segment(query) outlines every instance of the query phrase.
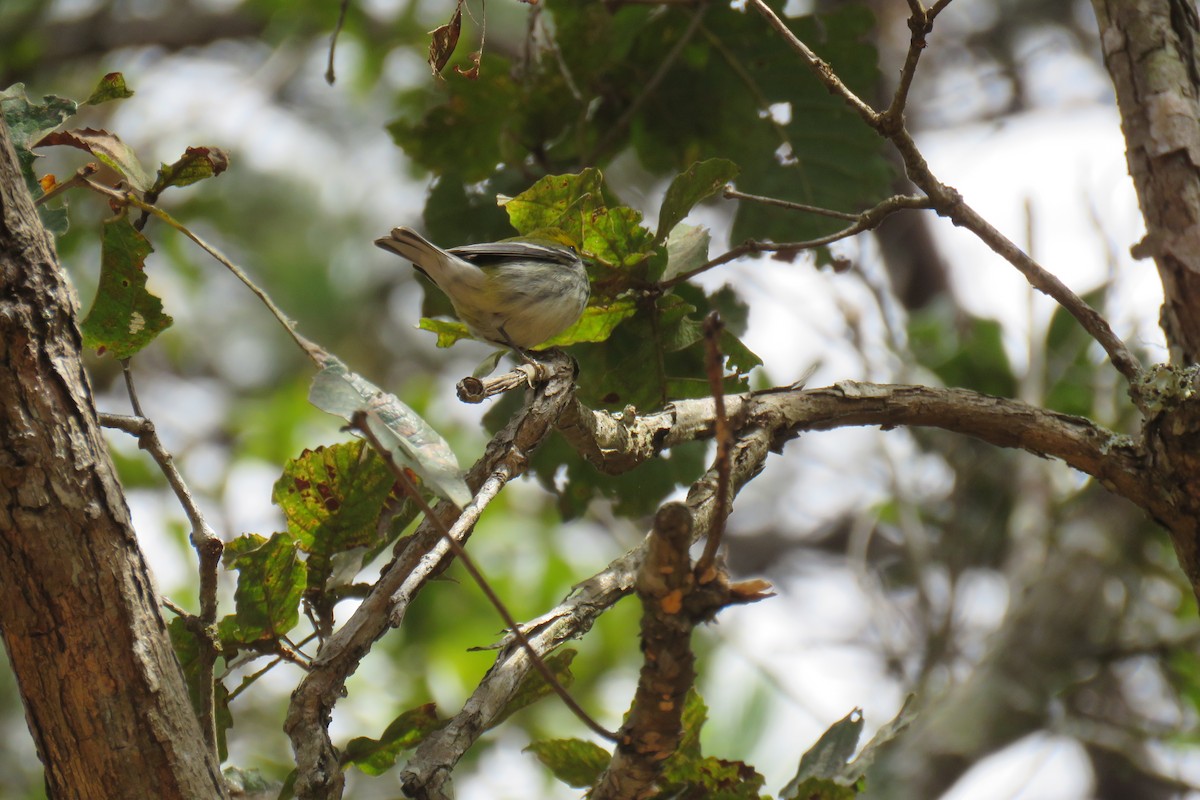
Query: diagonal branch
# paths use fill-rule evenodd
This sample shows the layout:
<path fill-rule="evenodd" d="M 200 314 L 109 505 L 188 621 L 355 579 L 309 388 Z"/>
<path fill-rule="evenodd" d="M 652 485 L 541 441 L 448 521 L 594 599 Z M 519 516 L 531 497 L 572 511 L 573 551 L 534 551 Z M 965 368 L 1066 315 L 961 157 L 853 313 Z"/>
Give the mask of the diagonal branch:
<path fill-rule="evenodd" d="M 330 738 L 328 728 L 334 706 L 345 690 L 345 683 L 380 637 L 402 620 L 407 605 L 425 584 L 448 566 L 452 556 L 439 527 L 451 527 L 451 533 L 465 541 L 472 525 L 464 522 L 451 526 L 460 515 L 473 523 L 479 498 L 459 515 L 452 503 L 442 502 L 434 510 L 441 519 L 440 526 L 427 519 L 409 539 L 346 623 L 326 640 L 308 672 L 293 694 L 285 724 L 297 761 L 297 796 L 304 798 L 340 798 L 344 781 L 337 751 Z M 477 495 L 494 496 L 506 481 L 525 472 L 528 455 L 549 435 L 560 412 L 573 396 L 573 370 L 569 359 L 561 355 L 554 360 L 549 379 L 530 394 L 523 409 L 493 438 L 466 478 Z"/>
<path fill-rule="evenodd" d="M 1104 318 L 1068 287 L 992 226 L 963 201 L 960 193 L 936 178 L 905 125 L 903 112 L 908 88 L 914 76 L 920 53 L 926 45 L 925 36 L 932 28 L 932 20 L 948 3 L 939 2 L 926 12 L 918 3 L 909 4 L 915 8 L 909 25 L 913 32 L 902 73 L 901 87 L 886 112 L 879 113 L 861 99 L 837 76 L 828 63 L 819 58 L 762 0 L 748 1 L 784 39 L 830 93 L 839 96 L 869 126 L 892 143 L 902 158 L 908 178 L 927 195 L 938 214 L 949 218 L 955 225 L 967 228 L 999 255 L 1019 270 L 1033 287 L 1046 294 L 1064 307 L 1105 350 L 1115 368 L 1133 385 L 1140 381 L 1142 370 L 1137 359 Z M 758 252 L 753 249 L 735 253 Z"/>
<path fill-rule="evenodd" d="M 934 208 L 933 201 L 924 197 L 899 195 L 890 197 L 859 213 L 839 212 L 778 199 L 742 193 L 728 186 L 723 193 L 726 198 L 746 200 L 822 215 L 852 220 L 852 224 L 838 231 L 811 240 L 777 243 L 750 240 L 705 263 L 693 270 L 682 273 L 663 283 L 663 287 L 671 287 L 684 282 L 701 273 L 745 255 L 769 252 L 792 253 L 824 246 L 876 228 L 891 214 L 902 210 Z"/>
<path fill-rule="evenodd" d="M 451 797 L 450 773 L 461 757 L 503 712 L 532 668 L 526 653 L 510 638 L 500 652 L 495 663 L 456 716 L 422 742 L 402 772 L 402 782 L 409 795 L 433 798 Z M 587 633 L 600 615 L 633 590 L 636 575 L 645 555 L 648 542 L 644 541 L 636 547 L 614 560 L 603 570 L 577 585 L 569 596 L 555 608 L 523 626 L 533 648 L 544 655 L 563 643 Z M 760 428 L 743 430 L 731 448 L 730 460 L 732 492 L 738 491 L 760 471 L 770 451 L 771 432 Z M 685 502 L 693 520 L 693 540 L 708 534 L 716 511 L 717 470 L 713 467 L 691 487 Z"/>

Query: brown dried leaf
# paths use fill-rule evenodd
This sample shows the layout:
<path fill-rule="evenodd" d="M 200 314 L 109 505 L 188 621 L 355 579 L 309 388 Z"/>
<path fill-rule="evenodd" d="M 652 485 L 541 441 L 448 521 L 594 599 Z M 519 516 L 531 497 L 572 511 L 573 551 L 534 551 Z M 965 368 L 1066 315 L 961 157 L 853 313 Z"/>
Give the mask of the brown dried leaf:
<path fill-rule="evenodd" d="M 454 14 L 448 24 L 441 26 L 430 32 L 431 38 L 429 49 L 428 62 L 434 74 L 439 76 L 442 71 L 454 53 L 461 31 L 462 7 L 461 1 L 456 7 Z"/>

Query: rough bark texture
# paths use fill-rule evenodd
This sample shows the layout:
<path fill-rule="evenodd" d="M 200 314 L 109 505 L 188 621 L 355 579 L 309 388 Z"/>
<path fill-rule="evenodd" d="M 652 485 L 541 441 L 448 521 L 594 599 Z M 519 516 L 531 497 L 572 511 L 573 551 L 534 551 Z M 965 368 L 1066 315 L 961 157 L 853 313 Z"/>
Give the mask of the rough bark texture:
<path fill-rule="evenodd" d="M 8 130 L 0 118 L 0 630 L 16 676 L 51 798 L 217 798 L 225 795 L 215 756 L 207 751 L 158 608 L 157 596 L 131 528 L 128 512 L 96 420 L 90 389 L 81 362 L 75 298 L 57 265 L 49 236 L 41 224 L 20 174 Z"/>
<path fill-rule="evenodd" d="M 1115 86 L 1127 148 L 1127 160 L 1149 233 L 1135 251 L 1155 259 L 1165 293 L 1161 319 L 1174 363 L 1183 367 L 1200 361 L 1200 105 L 1200 62 L 1197 51 L 1200 23 L 1193 0 L 1093 0 L 1106 65 Z M 1163 376 L 1175 391 L 1165 398 L 1164 407 L 1145 428 L 1145 446 L 1161 499 L 1149 510 L 1169 530 L 1182 567 L 1200 598 L 1200 458 L 1196 446 L 1200 441 L 1200 403 L 1196 397 L 1194 377 L 1180 373 Z"/>
<path fill-rule="evenodd" d="M 1155 259 L 1166 294 L 1161 319 L 1175 364 L 1192 364 L 1200 359 L 1200 230 L 1200 79 L 1196 48 L 1200 26 L 1193 0 L 1093 0 L 1100 30 L 1104 59 L 1115 87 L 1127 149 L 1128 164 L 1149 233 L 1138 253 Z"/>

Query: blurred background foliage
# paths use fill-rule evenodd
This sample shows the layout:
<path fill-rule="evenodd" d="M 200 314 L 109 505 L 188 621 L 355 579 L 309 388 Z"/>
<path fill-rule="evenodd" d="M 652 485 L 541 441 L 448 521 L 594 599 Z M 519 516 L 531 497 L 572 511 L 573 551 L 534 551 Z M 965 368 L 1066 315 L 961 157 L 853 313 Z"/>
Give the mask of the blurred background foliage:
<path fill-rule="evenodd" d="M 418 224 L 445 246 L 512 235 L 495 194 L 517 195 L 541 176 L 599 166 L 617 200 L 653 217 L 670 177 L 700 158 L 726 157 L 740 166 L 739 189 L 855 212 L 906 186 L 880 142 L 807 74 L 758 18 L 726 4 L 551 1 L 468 6 L 460 50 L 440 80 L 425 65 L 428 31 L 450 19 L 450 3 L 352 0 L 337 45 L 333 87 L 322 79 L 340 4 L 326 0 L 6 0 L 0 6 L 0 87 L 23 81 L 29 95 L 84 97 L 104 72 L 125 72 L 135 97 L 87 111 L 75 122 L 117 132 L 148 165 L 172 161 L 189 145 L 219 145 L 233 165 L 221 177 L 162 198 L 169 211 L 248 270 L 310 337 L 426 416 L 467 464 L 487 441 L 482 409 L 458 405 L 452 387 L 487 351 L 473 342 L 440 351 L 414 324 L 428 305 L 410 271 L 369 245 L 393 224 Z M 711 709 L 704 752 L 750 760 L 777 790 L 818 733 L 857 705 L 872 726 L 892 718 L 907 690 L 918 690 L 923 716 L 869 780 L 874 796 L 1167 798 L 1181 794 L 1200 773 L 1194 753 L 1200 675 L 1195 614 L 1164 535 L 1134 510 L 1061 466 L 937 432 L 845 431 L 804 437 L 747 489 L 731 521 L 730 558 L 737 572 L 771 577 L 782 596 L 761 608 L 739 609 L 700 637 L 701 689 Z M 1114 373 L 1069 318 L 1015 290 L 972 303 L 971 288 L 999 265 L 963 261 L 934 219 L 897 215 L 869 240 L 791 262 L 744 260 L 679 290 L 696 309 L 712 304 L 746 325 L 745 344 L 766 362 L 749 376 L 755 386 L 793 383 L 813 364 L 812 386 L 849 377 L 958 386 L 1019 398 L 1131 432 L 1135 421 Z M 132 362 L 142 401 L 224 539 L 281 529 L 269 494 L 287 459 L 345 436 L 306 401 L 309 364 L 251 296 L 181 236 L 151 225 L 150 283 L 176 324 Z M 907 119 L 922 143 L 978 142 L 975 158 L 1021 161 L 982 134 L 1112 106 L 1087 2 L 958 1 L 940 18 L 913 90 Z M 706 463 L 703 447 L 680 448 L 662 463 L 615 481 L 600 481 L 555 439 L 537 457 L 538 478 L 514 485 L 484 517 L 471 547 L 518 619 L 537 615 L 642 536 L 647 512 Z M 457 567 L 428 591 L 355 676 L 335 718 L 335 741 L 378 734 L 397 713 L 434 699 L 450 715 L 488 667 L 501 624 Z M 791 25 L 859 94 L 880 104 L 888 95 L 908 39 L 904 2 L 830 2 L 788 3 Z M 519 751 L 533 737 L 576 735 L 576 724 L 559 705 L 544 701 L 486 740 L 460 771 L 461 797 L 572 796 Z M 196 583 L 182 514 L 133 442 L 112 436 L 113 451 L 162 591 L 193 609 Z M 630 697 L 638 661 L 635 607 L 623 601 L 577 645 L 575 694 L 614 727 Z M 1094 271 L 1072 280 L 1151 361 L 1164 359 L 1153 304 L 1134 291 L 1121 225 L 1099 221 L 1085 235 L 1108 247 L 1087 253 Z M 291 764 L 281 719 L 297 670 L 281 665 L 232 702 L 231 761 L 281 780 Z M 717 201 L 692 216 L 714 232 L 713 254 L 748 237 L 795 242 L 830 231 L 826 218 Z M 1 795 L 40 798 L 43 786 L 10 675 L 0 670 Z M 101 200 L 71 196 L 71 228 L 57 244 L 86 309 L 96 288 Z M 118 365 L 102 356 L 88 363 L 101 409 L 128 412 Z M 640 347 L 642 336 L 630 325 L 609 344 L 574 348 L 585 369 Z M 394 781 L 353 776 L 352 797 L 395 797 Z M 79 153 L 48 149 L 43 169 L 66 177 L 83 161 Z M 1027 244 L 1053 252 L 1062 229 L 1051 218 Z M 484 21 L 487 35 L 477 81 L 453 72 L 468 67 Z M 849 273 L 815 269 L 833 256 L 850 260 Z"/>

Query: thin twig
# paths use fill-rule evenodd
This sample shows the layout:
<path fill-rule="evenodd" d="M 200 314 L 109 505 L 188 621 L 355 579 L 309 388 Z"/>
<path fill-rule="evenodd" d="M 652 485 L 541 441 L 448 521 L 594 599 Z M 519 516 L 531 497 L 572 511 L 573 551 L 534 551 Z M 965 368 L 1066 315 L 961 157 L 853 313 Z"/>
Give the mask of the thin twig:
<path fill-rule="evenodd" d="M 889 124 L 903 125 L 903 115 L 907 104 L 908 94 L 915 76 L 920 56 L 926 46 L 926 37 L 932 30 L 932 18 L 918 0 L 910 0 L 909 6 L 912 11 L 908 24 L 911 33 L 910 42 L 897 86 L 890 105 L 883 115 L 885 126 Z"/>
<path fill-rule="evenodd" d="M 749 0 L 749 4 L 754 7 L 801 57 L 813 71 L 816 76 L 829 92 L 840 96 L 873 128 L 878 128 L 878 113 L 868 104 L 856 95 L 833 71 L 829 64 L 818 57 L 804 42 L 800 40 L 763 0 Z"/>
<path fill-rule="evenodd" d="M 971 231 L 995 252 L 1019 270 L 1033 287 L 1052 298 L 1073 316 L 1090 336 L 1106 351 L 1113 366 L 1132 384 L 1141 379 L 1142 365 L 1121 339 L 1115 333 L 1105 318 L 1052 273 L 1047 270 L 988 222 L 972 208 L 960 199 L 944 213 L 954 223 Z M 1141 404 L 1138 396 L 1134 394 L 1134 402 Z"/>
<path fill-rule="evenodd" d="M 154 205 L 146 202 L 132 192 L 117 190 L 89 180 L 84 180 L 87 187 L 124 205 L 138 208 L 159 218 L 192 241 L 220 263 L 251 291 L 285 329 L 291 337 L 312 360 L 320 366 L 320 361 L 315 354 L 320 351 L 314 344 L 298 333 L 296 325 L 274 302 L 269 295 L 252 281 L 247 274 L 216 249 L 166 212 Z"/>
<path fill-rule="evenodd" d="M 140 418 L 145 418 L 145 415 L 140 404 L 136 390 L 131 369 L 131 359 L 127 357 L 120 361 L 126 389 L 134 415 Z"/>
<path fill-rule="evenodd" d="M 850 217 L 856 221 L 851 225 L 836 232 L 806 241 L 771 243 L 750 240 L 690 271 L 682 273 L 663 283 L 663 287 L 672 287 L 708 270 L 746 255 L 768 252 L 794 253 L 830 244 L 876 228 L 887 217 L 898 211 L 908 209 L 929 209 L 934 207 L 933 201 L 925 197 L 899 195 L 888 198 L 872 208 Z M 759 201 L 758 196 L 749 196 L 752 200 Z M 783 204 L 788 201 L 779 201 L 771 204 Z M 833 216 L 826 210 L 826 216 Z"/>
<path fill-rule="evenodd" d="M 965 203 L 958 192 L 935 177 L 904 124 L 903 111 L 908 86 L 911 82 L 933 18 L 948 5 L 949 0 L 941 0 L 913 23 L 913 33 L 902 76 L 902 90 L 897 92 L 887 113 L 878 113 L 849 89 L 825 62 L 803 43 L 762 0 L 749 0 L 750 4 L 776 29 L 828 90 L 839 96 L 871 127 L 891 142 L 903 160 L 908 177 L 929 197 L 931 206 L 938 214 L 971 231 L 994 251 L 1019 270 L 1033 286 L 1061 304 L 1105 350 L 1114 366 L 1132 385 L 1139 380 L 1142 372 L 1140 363 L 1103 317 L 1051 273 L 1042 267 Z M 746 253 L 788 249 L 783 247 L 762 248 L 758 243 L 748 243 L 680 278 L 680 280 Z M 853 234 L 855 225 L 832 236 L 839 239 Z M 801 244 L 811 247 L 821 240 Z"/>
<path fill-rule="evenodd" d="M 338 38 L 343 28 L 347 13 L 350 0 L 341 0 L 339 12 L 334 31 L 331 36 L 328 55 L 327 69 L 325 73 L 325 79 L 329 85 L 333 85 L 336 79 L 334 66 L 335 56 L 335 51 Z"/>
<path fill-rule="evenodd" d="M 158 465 L 188 518 L 191 525 L 190 541 L 198 556 L 200 614 L 196 617 L 185 615 L 185 620 L 198 622 L 188 627 L 200 638 L 197 684 L 204 688 L 197 711 L 208 745 L 216 752 L 217 745 L 215 703 L 215 664 L 220 650 L 211 632 L 217 618 L 217 587 L 218 569 L 224 545 L 206 520 L 177 467 L 171 454 L 162 443 L 151 420 L 143 416 L 133 417 L 101 413 L 98 418 L 103 426 L 120 430 L 136 437 L 139 448 L 146 451 Z M 131 398 L 137 408 L 136 396 L 131 390 Z"/>
<path fill-rule="evenodd" d="M 55 185 L 48 191 L 34 201 L 34 206 L 40 206 L 57 196 L 75 187 L 86 185 L 88 179 L 98 171 L 98 164 L 88 162 L 78 169 L 73 177 L 62 183 Z"/>
<path fill-rule="evenodd" d="M 751 194 L 739 191 L 727 185 L 723 191 L 723 198 L 730 199 L 745 200 L 792 210 L 849 221 L 857 221 L 861 215 L 850 212 L 844 212 L 771 197 Z"/>
<path fill-rule="evenodd" d="M 545 370 L 539 362 L 533 361 L 520 364 L 510 371 L 497 376 L 482 378 L 470 376 L 459 381 L 456 387 L 457 398 L 464 403 L 477 404 L 490 397 L 524 386 L 532 386 L 535 382 L 544 379 Z"/>
<path fill-rule="evenodd" d="M 695 567 L 695 573 L 700 583 L 709 583 L 713 578 L 713 568 L 722 539 L 729 510 L 730 463 L 729 458 L 732 434 L 726 414 L 724 398 L 724 378 L 723 359 L 720 351 L 719 338 L 723 330 L 723 325 L 717 312 L 713 311 L 704 320 L 703 327 L 706 356 L 706 371 L 714 405 L 714 436 L 717 448 L 715 459 L 717 474 L 716 510 L 707 535 L 705 548 Z"/>
<path fill-rule="evenodd" d="M 450 549 L 497 612 L 520 645 L 528 654 L 536 670 L 570 710 L 592 731 L 605 738 L 615 741 L 616 736 L 593 719 L 570 694 L 531 645 L 516 620 L 464 548 L 424 499 L 404 470 L 395 461 L 390 450 L 379 441 L 367 423 L 366 414 L 359 410 L 350 423 L 368 441 L 389 467 L 397 482 L 437 529 Z"/>

